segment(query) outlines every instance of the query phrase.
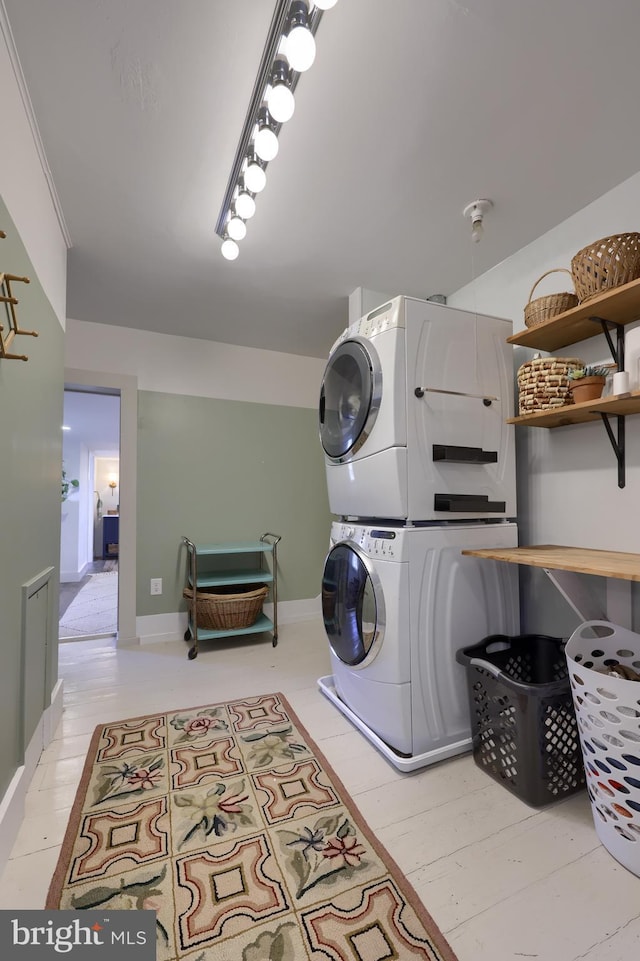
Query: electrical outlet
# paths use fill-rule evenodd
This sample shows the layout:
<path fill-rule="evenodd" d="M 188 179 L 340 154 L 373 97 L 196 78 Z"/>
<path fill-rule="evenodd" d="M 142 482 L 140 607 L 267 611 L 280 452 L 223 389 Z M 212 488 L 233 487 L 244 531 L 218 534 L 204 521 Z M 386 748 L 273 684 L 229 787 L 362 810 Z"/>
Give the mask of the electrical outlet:
<path fill-rule="evenodd" d="M 152 578 L 150 581 L 150 595 L 162 595 L 162 578 Z"/>

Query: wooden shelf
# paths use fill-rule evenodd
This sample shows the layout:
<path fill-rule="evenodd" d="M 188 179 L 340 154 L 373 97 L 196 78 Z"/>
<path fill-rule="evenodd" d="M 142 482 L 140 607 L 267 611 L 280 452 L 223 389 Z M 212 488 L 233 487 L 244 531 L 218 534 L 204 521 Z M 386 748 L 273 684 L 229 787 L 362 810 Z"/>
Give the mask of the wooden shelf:
<path fill-rule="evenodd" d="M 253 542 L 232 542 L 209 544 L 196 544 L 195 547 L 198 556 L 232 554 L 261 553 L 268 553 L 273 551 L 273 544 L 265 541 L 257 541 Z"/>
<path fill-rule="evenodd" d="M 628 393 L 604 397 L 578 404 L 544 410 L 509 418 L 507 423 L 523 426 L 547 428 L 554 428 L 573 424 L 589 422 L 600 419 L 600 414 L 621 415 L 640 413 L 640 391 L 635 391 Z"/>
<path fill-rule="evenodd" d="M 227 629 L 221 630 L 198 628 L 198 636 L 199 640 L 210 640 L 219 639 L 232 636 L 240 636 L 248 634 L 259 633 L 273 631 L 274 627 L 273 621 L 267 617 L 264 613 L 260 613 L 257 619 L 252 625 L 237 629 Z"/>
<path fill-rule="evenodd" d="M 463 550 L 462 554 L 547 569 L 568 571 L 640 582 L 640 554 L 551 545 L 540 545 L 529 547 Z"/>
<path fill-rule="evenodd" d="M 197 588 L 208 588 L 225 585 L 263 584 L 272 583 L 274 578 L 273 572 L 263 569 L 255 569 L 249 570 L 239 569 L 241 570 L 223 571 L 197 575 Z M 188 575 L 188 585 L 192 587 L 191 577 Z"/>
<path fill-rule="evenodd" d="M 604 292 L 594 297 L 586 303 L 579 305 L 536 326 L 520 332 L 508 338 L 508 343 L 550 351 L 602 334 L 602 327 L 596 320 L 603 319 L 622 325 L 626 325 L 640 319 L 640 278 L 627 284 Z"/>

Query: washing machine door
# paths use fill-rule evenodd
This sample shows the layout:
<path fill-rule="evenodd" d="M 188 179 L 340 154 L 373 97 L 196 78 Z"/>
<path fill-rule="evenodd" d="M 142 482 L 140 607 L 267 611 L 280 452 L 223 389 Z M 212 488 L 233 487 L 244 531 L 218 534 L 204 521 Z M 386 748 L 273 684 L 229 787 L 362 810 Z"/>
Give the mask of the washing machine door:
<path fill-rule="evenodd" d="M 322 606 L 325 629 L 333 652 L 342 662 L 353 668 L 363 668 L 372 662 L 381 647 L 385 625 L 385 614 L 383 593 L 379 577 L 367 557 L 352 542 L 342 541 L 335 545 L 329 553 L 325 562 L 322 585 Z"/>
<path fill-rule="evenodd" d="M 330 356 L 322 381 L 319 406 L 319 426 L 321 443 L 328 458 L 338 463 L 347 460 L 355 454 L 369 436 L 379 409 L 382 395 L 382 370 L 377 354 L 371 343 L 355 338 L 342 342 Z"/>

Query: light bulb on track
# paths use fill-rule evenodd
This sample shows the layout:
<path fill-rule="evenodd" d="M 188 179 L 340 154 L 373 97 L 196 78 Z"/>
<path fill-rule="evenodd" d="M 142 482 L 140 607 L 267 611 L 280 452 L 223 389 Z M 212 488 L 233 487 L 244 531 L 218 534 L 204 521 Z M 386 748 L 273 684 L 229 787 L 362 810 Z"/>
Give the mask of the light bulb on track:
<path fill-rule="evenodd" d="M 245 221 L 254 216 L 256 208 L 255 199 L 245 190 L 240 190 L 234 201 L 234 208 L 237 215 Z"/>
<path fill-rule="evenodd" d="M 246 225 L 240 217 L 236 216 L 232 216 L 227 225 L 227 233 L 230 238 L 235 241 L 242 240 L 246 235 L 247 230 Z"/>
<path fill-rule="evenodd" d="M 258 193 L 262 191 L 266 184 L 266 174 L 262 165 L 253 157 L 248 159 L 247 165 L 244 171 L 244 182 L 246 187 L 253 193 Z"/>
<path fill-rule="evenodd" d="M 274 159 L 277 155 L 279 147 L 277 136 L 271 125 L 271 119 L 267 107 L 263 106 L 258 113 L 257 130 L 254 137 L 254 149 L 257 156 L 263 161 L 268 162 Z"/>
<path fill-rule="evenodd" d="M 239 254 L 239 245 L 233 240 L 226 237 L 221 246 L 221 252 L 224 258 L 230 261 L 235 260 Z"/>
<path fill-rule="evenodd" d="M 294 0 L 291 6 L 291 20 L 286 42 L 285 51 L 290 67 L 297 72 L 304 72 L 310 68 L 315 60 L 316 50 L 315 38 L 309 27 L 309 22 L 307 6 L 304 0 Z"/>
<path fill-rule="evenodd" d="M 285 123 L 292 117 L 295 109 L 295 99 L 290 87 L 290 71 L 287 61 L 283 58 L 278 58 L 274 63 L 270 87 L 267 97 L 268 110 L 272 118 L 279 123 Z"/>

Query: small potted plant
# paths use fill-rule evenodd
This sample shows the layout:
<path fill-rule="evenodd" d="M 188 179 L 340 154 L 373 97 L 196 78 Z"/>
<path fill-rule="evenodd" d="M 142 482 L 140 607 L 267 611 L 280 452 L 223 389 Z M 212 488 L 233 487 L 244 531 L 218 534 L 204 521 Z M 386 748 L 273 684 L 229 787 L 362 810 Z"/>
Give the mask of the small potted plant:
<path fill-rule="evenodd" d="M 602 394 L 609 370 L 606 366 L 589 365 L 574 369 L 569 372 L 569 387 L 571 391 L 574 404 L 599 398 Z"/>

